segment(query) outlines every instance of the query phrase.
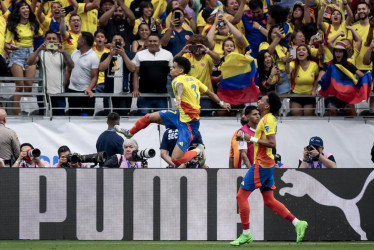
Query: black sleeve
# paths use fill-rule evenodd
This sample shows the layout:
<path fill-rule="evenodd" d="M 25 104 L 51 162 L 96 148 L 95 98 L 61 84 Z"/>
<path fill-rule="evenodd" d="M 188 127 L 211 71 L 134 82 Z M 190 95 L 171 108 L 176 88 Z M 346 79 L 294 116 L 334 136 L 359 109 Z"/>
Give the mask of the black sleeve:
<path fill-rule="evenodd" d="M 119 164 L 118 159 L 116 154 L 114 155 L 107 160 L 104 164 L 104 167 L 111 168 L 119 168 Z"/>
<path fill-rule="evenodd" d="M 327 158 L 330 160 L 336 163 L 336 162 L 333 155 L 331 155 Z"/>
<path fill-rule="evenodd" d="M 325 62 L 322 67 L 322 71 L 327 72 L 327 66 L 328 66 Z"/>
<path fill-rule="evenodd" d="M 111 53 L 105 53 L 101 56 L 100 61 L 100 63 L 104 61 L 109 55 Z"/>
<path fill-rule="evenodd" d="M 353 74 L 356 74 L 357 69 L 358 71 L 357 67 L 352 64 L 349 64 L 347 69 Z"/>

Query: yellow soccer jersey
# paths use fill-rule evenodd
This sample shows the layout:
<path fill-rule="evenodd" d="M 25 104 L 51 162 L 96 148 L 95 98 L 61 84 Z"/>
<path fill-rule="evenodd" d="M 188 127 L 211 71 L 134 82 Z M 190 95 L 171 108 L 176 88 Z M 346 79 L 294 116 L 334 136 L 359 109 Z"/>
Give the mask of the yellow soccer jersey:
<path fill-rule="evenodd" d="M 365 46 L 366 41 L 369 33 L 370 27 L 369 23 L 367 26 L 363 26 L 358 22 L 356 22 L 353 26 L 352 24 L 353 29 L 358 33 L 362 40 L 362 44 L 361 49 L 355 59 L 355 63 L 354 65 L 360 70 L 371 70 L 372 68 L 372 64 L 368 65 L 363 64 L 363 59 L 365 54 L 369 48 L 368 46 Z M 354 42 L 354 49 L 356 46 L 356 42 Z"/>
<path fill-rule="evenodd" d="M 277 121 L 274 115 L 270 113 L 269 113 L 262 117 L 256 129 L 255 133 L 255 137 L 261 139 L 267 139 L 266 136 L 269 135 L 276 134 L 277 128 Z M 270 168 L 274 166 L 275 164 L 274 157 L 272 153 L 272 148 L 263 146 L 257 143 L 253 143 L 254 145 L 254 160 L 255 164 L 259 164 L 260 165 L 264 168 Z"/>
<path fill-rule="evenodd" d="M 90 32 L 93 36 L 95 32 L 96 32 L 98 23 L 98 11 L 99 10 L 95 9 L 88 11 L 85 10 L 86 4 L 84 3 L 79 3 L 78 5 L 78 9 L 77 13 L 81 18 L 82 22 L 81 31 L 85 31 Z"/>
<path fill-rule="evenodd" d="M 175 97 L 177 94 L 176 87 L 179 82 L 183 84 L 183 93 L 181 97 L 181 104 L 179 108 L 180 114 L 180 120 L 183 122 L 189 122 L 193 120 L 199 120 L 200 116 L 200 95 L 206 93 L 208 89 L 204 84 L 194 77 L 184 74 L 186 75 L 181 75 L 172 80 L 172 86 Z"/>
<path fill-rule="evenodd" d="M 68 38 L 66 39 L 62 39 L 62 44 L 65 50 L 71 55 L 76 48 L 77 50 L 77 41 L 81 33 L 78 33 L 68 32 Z M 71 39 L 69 36 L 70 33 Z"/>
<path fill-rule="evenodd" d="M 316 62 L 310 61 L 310 63 L 306 71 L 300 66 L 297 72 L 297 74 L 295 78 L 295 86 L 292 86 L 293 92 L 297 94 L 311 94 L 311 93 L 313 89 L 313 85 L 319 73 L 319 68 Z M 290 64 L 290 66 L 293 70 L 295 66 L 295 62 L 293 60 Z"/>
<path fill-rule="evenodd" d="M 208 87 L 209 90 L 213 91 L 213 89 L 210 76 L 211 76 L 214 65 L 212 58 L 207 54 L 204 55 L 200 60 L 196 60 L 192 53 L 187 53 L 182 56 L 189 60 L 191 64 L 191 70 L 189 74 L 195 77 Z"/>
<path fill-rule="evenodd" d="M 16 31 L 18 35 L 18 39 L 17 42 L 14 38 L 14 34 L 7 29 L 6 32 L 5 42 L 10 44 L 11 43 L 17 46 L 22 47 L 32 47 L 33 45 L 33 39 L 35 36 L 34 32 L 34 28 L 30 25 L 30 22 L 26 23 L 28 24 L 23 24 L 19 23 L 16 27 Z M 43 34 L 42 30 L 39 27 L 38 36 L 42 36 Z"/>
<path fill-rule="evenodd" d="M 328 39 L 329 39 L 342 31 L 344 32 L 345 36 L 343 37 L 340 36 L 335 40 L 333 45 L 337 44 L 335 43 L 337 42 L 347 38 L 350 40 L 352 40 L 352 33 L 347 31 L 345 24 L 346 23 L 342 23 L 339 27 L 338 31 L 334 29 L 332 25 L 331 26 L 330 31 L 328 35 Z M 324 63 L 331 62 L 329 61 L 333 60 L 333 56 L 330 50 L 327 46 L 324 46 Z M 324 23 L 324 32 L 326 35 L 329 25 L 329 23 Z"/>
<path fill-rule="evenodd" d="M 279 70 L 284 71 L 285 71 L 285 65 L 283 61 L 280 59 L 287 56 L 288 52 L 287 53 L 287 48 L 283 46 L 278 44 L 275 48 L 275 51 L 277 55 L 276 57 Z M 265 50 L 269 48 L 269 43 L 267 42 L 262 42 L 259 47 L 259 51 Z"/>
<path fill-rule="evenodd" d="M 104 53 L 110 53 L 110 49 L 106 47 L 104 47 L 104 50 L 100 52 L 96 49 L 96 47 L 91 48 L 93 49 L 100 59 L 101 59 L 101 58 Z M 99 74 L 97 84 L 98 85 L 102 83 L 104 83 L 105 79 L 105 75 L 104 71 L 100 71 Z"/>

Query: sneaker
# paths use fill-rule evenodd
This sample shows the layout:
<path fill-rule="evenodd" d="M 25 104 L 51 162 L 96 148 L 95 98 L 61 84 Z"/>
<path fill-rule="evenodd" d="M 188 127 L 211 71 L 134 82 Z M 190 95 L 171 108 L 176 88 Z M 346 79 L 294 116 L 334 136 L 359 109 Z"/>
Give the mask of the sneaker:
<path fill-rule="evenodd" d="M 296 242 L 298 243 L 302 241 L 304 237 L 306 228 L 308 227 L 308 223 L 305 221 L 298 221 L 298 223 L 296 225 L 295 229 L 297 234 L 297 238 Z"/>
<path fill-rule="evenodd" d="M 205 150 L 205 146 L 203 144 L 199 144 L 196 148 L 200 149 L 200 151 L 197 155 L 197 157 L 200 157 L 200 159 L 203 155 Z"/>
<path fill-rule="evenodd" d="M 248 234 L 242 234 L 235 240 L 231 242 L 230 241 L 230 245 L 235 246 L 239 246 L 247 243 L 248 244 L 252 242 L 253 240 L 253 238 L 251 234 L 250 233 Z"/>
<path fill-rule="evenodd" d="M 128 139 L 132 138 L 133 135 L 129 132 L 129 130 L 122 128 L 118 125 L 115 125 L 114 128 L 117 133 L 121 133 L 122 134 Z"/>

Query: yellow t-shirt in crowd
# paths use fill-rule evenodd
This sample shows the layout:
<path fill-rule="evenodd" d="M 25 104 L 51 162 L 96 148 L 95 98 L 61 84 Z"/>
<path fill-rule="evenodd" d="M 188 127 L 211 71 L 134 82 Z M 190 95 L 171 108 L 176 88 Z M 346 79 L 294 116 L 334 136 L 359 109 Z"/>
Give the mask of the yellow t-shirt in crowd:
<path fill-rule="evenodd" d="M 282 58 L 287 56 L 287 48 L 278 44 L 275 48 L 275 53 L 277 54 L 274 58 L 274 54 L 273 53 L 273 58 L 277 60 L 277 62 L 279 70 L 284 71 L 285 71 L 285 65 L 281 59 Z M 265 50 L 269 48 L 269 43 L 267 42 L 262 42 L 259 47 L 259 51 Z"/>
<path fill-rule="evenodd" d="M 235 44 L 235 48 L 234 52 L 244 54 L 245 50 L 246 47 L 250 45 L 249 44 L 246 38 L 244 37 L 246 44 L 244 47 L 239 47 L 239 46 L 236 39 L 235 38 L 232 34 L 229 36 L 224 36 L 218 35 L 216 34 L 213 41 L 214 45 L 213 51 L 219 54 L 221 58 L 223 55 L 223 48 L 222 50 L 223 42 L 228 38 L 234 39 L 233 40 Z"/>
<path fill-rule="evenodd" d="M 274 115 L 270 113 L 268 113 L 264 116 L 263 116 L 257 126 L 255 133 L 255 137 L 259 139 L 266 140 L 268 135 L 276 134 L 277 130 L 277 121 Z M 272 153 L 272 148 L 268 147 L 266 147 L 257 143 L 253 143 L 254 147 L 254 164 L 259 164 L 261 167 L 266 168 L 270 168 L 274 166 L 275 164 L 274 157 Z"/>
<path fill-rule="evenodd" d="M 340 36 L 335 40 L 333 45 L 337 44 L 335 43 L 337 42 L 347 38 L 351 40 L 352 40 L 352 33 L 347 30 L 344 22 L 340 25 L 338 30 L 335 30 L 333 26 L 331 25 L 330 31 L 328 35 L 328 39 L 329 39 L 342 31 L 343 31 L 345 35 L 344 37 Z M 332 60 L 333 60 L 333 56 L 330 50 L 327 46 L 324 46 L 324 63 L 328 62 Z M 326 34 L 329 26 L 329 23 L 326 23 L 325 21 L 324 26 L 324 31 L 323 29 L 324 34 Z"/>
<path fill-rule="evenodd" d="M 210 91 L 213 91 L 213 89 L 211 81 L 211 75 L 214 65 L 212 58 L 207 54 L 206 54 L 199 60 L 195 59 L 195 58 L 192 53 L 187 53 L 182 56 L 189 60 L 191 64 L 191 69 L 189 73 L 192 77 L 193 76 L 202 82 L 202 83 L 206 85 Z"/>
<path fill-rule="evenodd" d="M 313 85 L 319 73 L 319 68 L 316 62 L 310 61 L 310 63 L 306 71 L 300 66 L 299 67 L 296 73 L 295 81 L 295 85 L 293 88 L 293 93 L 298 94 L 311 94 L 311 93 L 313 89 Z M 293 60 L 290 64 L 292 71 L 295 67 L 295 63 Z"/>
<path fill-rule="evenodd" d="M 184 74 L 179 76 L 172 80 L 172 85 L 173 91 L 175 96 L 177 96 L 177 90 L 176 92 L 177 83 L 183 83 L 183 92 L 181 98 L 181 104 L 179 108 L 180 114 L 180 121 L 185 122 L 189 122 L 192 120 L 199 120 L 200 116 L 200 98 L 201 94 L 204 94 L 208 90 L 206 86 L 200 81 L 194 77 L 189 75 Z"/>
<path fill-rule="evenodd" d="M 81 31 L 85 31 L 90 32 L 93 36 L 96 31 L 97 31 L 98 19 L 98 10 L 96 9 L 91 10 L 87 12 L 85 10 L 86 3 L 79 3 L 78 5 L 78 9 L 77 13 L 81 18 L 82 23 L 81 30 Z"/>
<path fill-rule="evenodd" d="M 353 26 L 352 24 L 352 28 L 358 33 L 362 40 L 362 44 L 361 49 L 355 59 L 355 63 L 354 65 L 360 70 L 371 70 L 372 68 L 372 63 L 369 65 L 367 65 L 363 64 L 363 59 L 365 54 L 369 48 L 368 46 L 365 46 L 366 41 L 369 33 L 370 25 L 368 24 L 367 26 L 363 26 L 358 22 L 356 22 Z M 355 41 L 353 46 L 354 48 L 356 47 L 356 43 Z"/>
<path fill-rule="evenodd" d="M 6 28 L 7 22 L 6 24 L 6 20 L 1 14 L 0 16 L 0 55 L 3 55 L 4 47 L 5 38 Z"/>
<path fill-rule="evenodd" d="M 235 26 L 244 36 L 245 34 L 245 28 L 243 23 L 241 19 L 240 22 L 233 26 Z M 234 18 L 234 16 L 226 12 L 224 15 L 227 19 L 229 21 L 233 20 Z"/>
<path fill-rule="evenodd" d="M 7 29 L 6 32 L 5 42 L 11 44 L 13 44 L 20 47 L 32 47 L 33 45 L 33 39 L 35 36 L 34 32 L 34 28 L 31 25 L 29 21 L 27 24 L 23 24 L 19 23 L 16 27 L 16 31 L 18 35 L 18 40 L 17 42 L 14 38 L 14 34 Z M 43 35 L 43 31 L 39 28 L 37 36 L 41 36 Z"/>
<path fill-rule="evenodd" d="M 68 32 L 68 36 L 70 33 L 71 38 L 69 38 L 69 35 L 67 39 L 62 39 L 62 44 L 65 50 L 71 55 L 76 48 L 77 50 L 77 41 L 81 33 L 78 33 Z"/>
<path fill-rule="evenodd" d="M 92 48 L 98 56 L 100 60 L 102 56 L 105 53 L 109 53 L 110 51 L 110 49 L 106 47 L 104 47 L 104 50 L 100 52 L 100 51 L 97 50 L 95 46 L 93 47 Z M 97 84 L 98 85 L 104 82 L 105 80 L 105 75 L 104 71 L 100 71 L 99 74 Z"/>

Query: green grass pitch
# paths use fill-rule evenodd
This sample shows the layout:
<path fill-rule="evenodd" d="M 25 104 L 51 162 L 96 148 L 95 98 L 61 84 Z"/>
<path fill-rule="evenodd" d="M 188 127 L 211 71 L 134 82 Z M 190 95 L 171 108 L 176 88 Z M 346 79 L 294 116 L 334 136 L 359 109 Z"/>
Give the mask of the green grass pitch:
<path fill-rule="evenodd" d="M 118 249 L 123 250 L 171 250 L 175 249 L 180 250 L 206 250 L 229 249 L 254 249 L 258 250 L 281 249 L 287 250 L 298 249 L 308 249 L 312 250 L 321 249 L 331 250 L 334 249 L 338 250 L 343 249 L 353 249 L 351 250 L 363 249 L 374 250 L 374 242 L 305 242 L 298 244 L 291 242 L 254 242 L 237 247 L 230 246 L 229 242 L 223 241 L 63 241 L 59 240 L 53 241 L 44 241 L 16 240 L 10 241 L 0 241 L 0 250 L 9 249 L 30 249 L 37 250 L 48 249 L 55 250 L 60 249 L 83 250 L 103 249 L 104 250 Z"/>

